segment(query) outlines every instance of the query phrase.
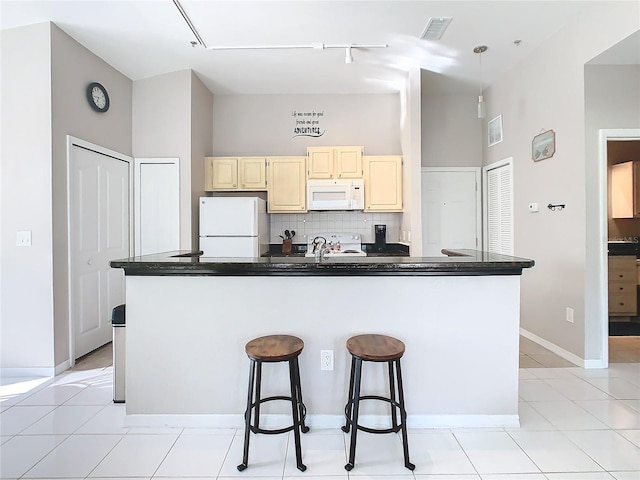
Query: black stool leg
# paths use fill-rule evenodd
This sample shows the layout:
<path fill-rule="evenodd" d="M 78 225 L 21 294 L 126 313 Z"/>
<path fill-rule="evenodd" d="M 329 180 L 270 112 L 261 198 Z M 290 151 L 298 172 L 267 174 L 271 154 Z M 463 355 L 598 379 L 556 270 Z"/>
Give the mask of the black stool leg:
<path fill-rule="evenodd" d="M 351 421 L 350 422 L 353 402 L 354 373 L 355 371 L 355 359 L 352 355 L 350 376 L 349 385 L 348 402 L 346 406 L 345 424 L 342 428 L 342 432 L 349 433 L 350 429 Z"/>
<path fill-rule="evenodd" d="M 242 463 L 237 466 L 238 471 L 242 471 L 246 469 L 248 464 L 248 458 L 250 434 L 251 405 L 253 398 L 253 391 L 256 363 L 253 359 L 250 359 L 250 370 L 248 386 L 247 405 L 245 413 L 245 424 L 244 443 L 243 458 Z"/>
<path fill-rule="evenodd" d="M 292 411 L 293 421 L 297 468 L 303 472 L 306 470 L 306 466 L 302 462 L 300 431 L 301 425 L 299 417 L 300 410 L 300 406 L 298 402 L 298 395 L 300 391 L 299 376 L 298 378 L 296 370 L 295 359 L 291 359 L 289 363 L 290 382 Z"/>
<path fill-rule="evenodd" d="M 345 466 L 346 471 L 350 471 L 354 468 L 356 445 L 358 425 L 358 420 L 360 396 L 362 362 L 360 358 L 355 358 L 355 375 L 353 389 L 354 387 L 352 413 L 350 416 L 350 422 L 352 427 L 349 458 L 348 462 Z"/>
<path fill-rule="evenodd" d="M 394 377 L 394 367 L 393 369 L 394 362 L 389 360 L 388 365 L 389 380 L 390 388 L 390 398 L 392 402 L 390 404 L 391 410 L 391 414 L 392 426 L 395 430 L 398 426 L 397 421 L 396 407 L 394 402 L 396 401 L 396 391 Z"/>
<path fill-rule="evenodd" d="M 298 359 L 298 356 L 293 360 L 293 364 L 295 368 L 295 376 L 297 389 L 296 391 L 297 395 L 297 399 L 299 410 L 299 415 L 301 427 L 301 431 L 306 434 L 309 430 L 309 427 L 305 423 L 305 417 L 304 406 L 301 387 L 300 374 Z"/>
<path fill-rule="evenodd" d="M 411 470 L 415 470 L 415 465 L 410 462 L 409 460 L 408 439 L 406 423 L 406 411 L 404 401 L 403 387 L 400 362 L 400 359 L 395 361 L 396 365 L 396 370 L 398 383 L 398 387 L 399 401 L 401 412 L 401 426 L 402 436 L 405 467 Z"/>
<path fill-rule="evenodd" d="M 255 429 L 259 429 L 260 410 L 261 388 L 262 365 L 262 361 L 257 361 L 256 364 L 257 374 L 256 372 L 255 393 L 254 421 L 253 425 Z"/>

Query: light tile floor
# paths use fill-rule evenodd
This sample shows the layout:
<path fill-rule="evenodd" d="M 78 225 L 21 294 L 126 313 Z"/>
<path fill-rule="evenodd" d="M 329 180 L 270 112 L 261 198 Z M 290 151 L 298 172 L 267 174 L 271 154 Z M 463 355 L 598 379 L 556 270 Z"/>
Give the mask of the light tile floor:
<path fill-rule="evenodd" d="M 53 379 L 3 379 L 0 388 L 0 479 L 164 479 L 245 479 L 266 480 L 304 478 L 308 480 L 380 479 L 473 480 L 640 480 L 640 349 L 637 342 L 619 342 L 627 351 L 606 370 L 582 370 L 525 339 L 521 339 L 520 378 L 520 427 L 501 429 L 409 429 L 411 459 L 417 466 L 413 473 L 403 467 L 401 441 L 397 435 L 360 434 L 355 469 L 348 473 L 344 469 L 349 438 L 338 430 L 314 430 L 303 436 L 303 453 L 307 471 L 303 473 L 296 469 L 292 438 L 288 435 L 252 435 L 249 469 L 241 473 L 235 469 L 242 456 L 242 432 L 234 430 L 128 428 L 124 426 L 124 404 L 112 404 L 110 346 L 77 363 L 75 368 Z"/>

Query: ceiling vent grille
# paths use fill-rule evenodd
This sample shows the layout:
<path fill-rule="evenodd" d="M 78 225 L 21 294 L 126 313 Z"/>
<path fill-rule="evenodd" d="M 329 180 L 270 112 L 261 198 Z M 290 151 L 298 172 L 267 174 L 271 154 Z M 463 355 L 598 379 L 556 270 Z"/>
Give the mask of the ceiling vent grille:
<path fill-rule="evenodd" d="M 420 38 L 424 40 L 439 40 L 442 36 L 452 20 L 452 17 L 434 17 L 430 18 L 421 35 Z"/>

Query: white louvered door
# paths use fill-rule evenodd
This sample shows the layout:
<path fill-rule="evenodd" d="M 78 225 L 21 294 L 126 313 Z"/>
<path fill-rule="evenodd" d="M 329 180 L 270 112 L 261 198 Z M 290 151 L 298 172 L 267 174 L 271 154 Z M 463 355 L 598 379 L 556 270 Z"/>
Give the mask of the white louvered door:
<path fill-rule="evenodd" d="M 512 163 L 511 158 L 483 168 L 485 189 L 485 241 L 486 249 L 490 252 L 508 255 L 513 255 L 513 186 Z"/>

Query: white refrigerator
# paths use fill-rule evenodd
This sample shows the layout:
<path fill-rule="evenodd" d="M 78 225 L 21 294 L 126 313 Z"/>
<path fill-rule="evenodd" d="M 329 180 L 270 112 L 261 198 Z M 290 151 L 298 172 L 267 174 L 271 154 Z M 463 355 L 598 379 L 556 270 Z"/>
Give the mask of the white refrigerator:
<path fill-rule="evenodd" d="M 269 223 L 265 201 L 257 197 L 201 197 L 199 204 L 199 247 L 205 257 L 259 257 L 269 251 Z"/>

